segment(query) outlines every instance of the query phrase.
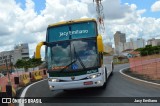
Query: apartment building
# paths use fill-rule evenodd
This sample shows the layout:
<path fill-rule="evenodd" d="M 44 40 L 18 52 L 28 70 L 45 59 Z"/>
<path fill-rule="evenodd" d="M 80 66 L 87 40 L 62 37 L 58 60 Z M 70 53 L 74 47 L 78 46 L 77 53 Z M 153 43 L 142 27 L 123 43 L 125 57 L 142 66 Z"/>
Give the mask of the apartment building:
<path fill-rule="evenodd" d="M 6 51 L 0 52 L 0 66 L 5 65 L 7 64 L 5 63 L 9 64 L 11 63 L 15 64 L 16 63 L 18 59 L 28 59 L 29 57 L 29 48 L 27 43 L 23 44 L 17 45 L 14 47 L 14 50 L 8 51 Z"/>

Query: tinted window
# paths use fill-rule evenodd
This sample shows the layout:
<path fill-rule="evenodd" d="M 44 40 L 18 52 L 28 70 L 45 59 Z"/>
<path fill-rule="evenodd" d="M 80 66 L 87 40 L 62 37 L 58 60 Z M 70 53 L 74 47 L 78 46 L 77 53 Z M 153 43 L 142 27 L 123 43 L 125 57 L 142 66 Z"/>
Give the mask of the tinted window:
<path fill-rule="evenodd" d="M 50 44 L 48 48 L 47 54 L 48 66 L 49 69 L 61 69 L 68 65 L 72 62 L 75 61 L 74 64 L 73 64 L 69 67 L 71 70 L 76 69 L 83 69 L 83 66 L 85 66 L 85 68 L 95 67 L 98 66 L 99 63 L 97 51 L 96 40 L 95 38 L 91 39 L 83 39 L 75 40 L 69 41 L 71 40 L 58 42 L 50 43 Z"/>

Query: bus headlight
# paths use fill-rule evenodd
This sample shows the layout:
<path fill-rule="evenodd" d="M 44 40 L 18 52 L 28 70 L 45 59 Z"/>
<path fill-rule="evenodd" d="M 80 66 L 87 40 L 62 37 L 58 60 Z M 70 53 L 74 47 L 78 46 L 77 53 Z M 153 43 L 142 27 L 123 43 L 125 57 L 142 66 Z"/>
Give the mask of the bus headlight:
<path fill-rule="evenodd" d="M 59 82 L 59 79 L 51 78 L 49 78 L 48 81 L 53 82 Z"/>
<path fill-rule="evenodd" d="M 91 75 L 87 78 L 92 79 L 98 77 L 102 74 L 100 73 L 98 73 L 96 74 Z"/>

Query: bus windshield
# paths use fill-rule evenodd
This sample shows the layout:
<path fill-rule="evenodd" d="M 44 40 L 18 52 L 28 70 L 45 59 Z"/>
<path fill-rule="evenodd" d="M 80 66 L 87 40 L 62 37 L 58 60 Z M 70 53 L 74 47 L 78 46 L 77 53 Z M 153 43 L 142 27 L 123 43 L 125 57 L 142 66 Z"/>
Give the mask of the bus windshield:
<path fill-rule="evenodd" d="M 85 38 L 85 39 L 67 40 L 66 41 L 54 42 L 49 43 L 47 50 L 47 55 L 48 69 L 51 70 L 60 70 L 68 66 L 65 71 L 73 70 L 77 70 L 85 68 L 97 67 L 99 63 L 99 60 L 97 50 L 96 39 L 94 38 Z M 73 64 L 70 64 L 71 63 Z"/>

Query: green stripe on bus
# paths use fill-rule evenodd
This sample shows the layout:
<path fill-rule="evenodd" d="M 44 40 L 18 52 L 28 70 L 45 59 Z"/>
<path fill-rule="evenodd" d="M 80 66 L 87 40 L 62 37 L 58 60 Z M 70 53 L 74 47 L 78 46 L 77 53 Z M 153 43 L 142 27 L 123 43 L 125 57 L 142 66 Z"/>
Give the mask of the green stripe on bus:
<path fill-rule="evenodd" d="M 87 74 L 94 73 L 98 72 L 98 70 L 91 70 L 87 71 L 83 71 L 71 72 L 53 72 L 55 71 L 51 72 L 47 72 L 49 73 L 49 77 L 65 77 L 76 76 L 83 75 Z"/>

